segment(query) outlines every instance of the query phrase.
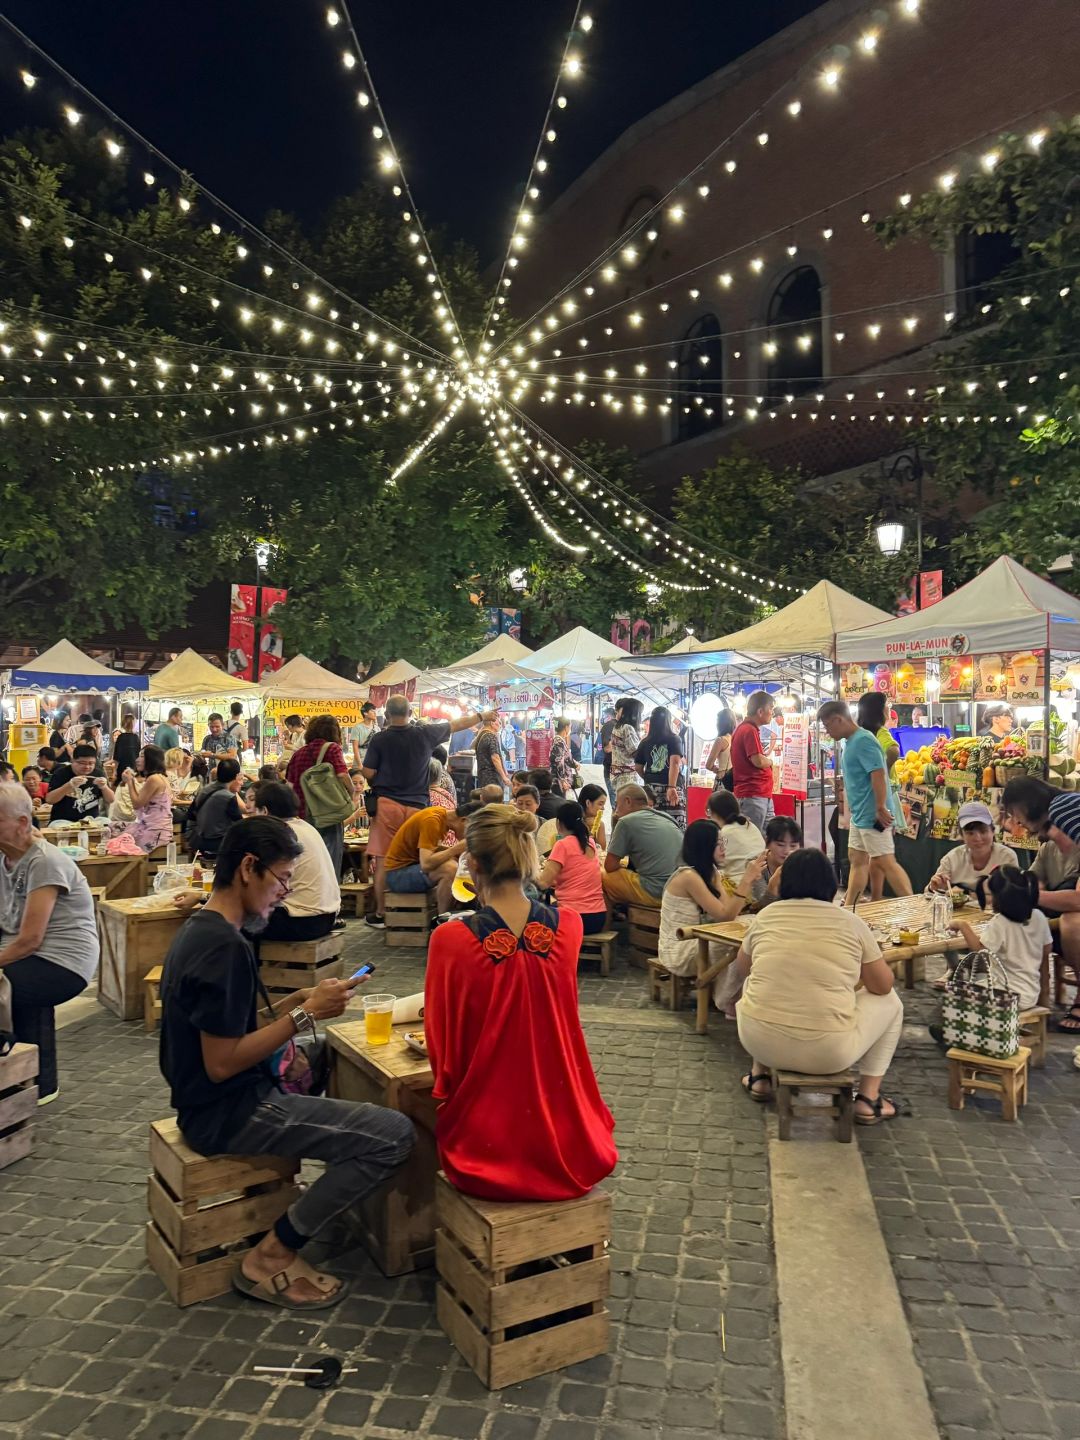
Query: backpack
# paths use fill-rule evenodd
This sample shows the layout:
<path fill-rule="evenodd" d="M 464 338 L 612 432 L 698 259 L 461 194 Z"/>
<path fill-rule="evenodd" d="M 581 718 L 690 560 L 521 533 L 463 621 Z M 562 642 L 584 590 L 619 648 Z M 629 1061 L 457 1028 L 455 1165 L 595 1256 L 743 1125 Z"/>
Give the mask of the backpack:
<path fill-rule="evenodd" d="M 350 790 L 346 791 L 342 781 L 331 765 L 322 759 L 330 743 L 325 741 L 320 749 L 317 760 L 300 776 L 300 785 L 304 798 L 307 819 L 317 829 L 325 829 L 341 823 L 356 811 L 356 803 Z"/>

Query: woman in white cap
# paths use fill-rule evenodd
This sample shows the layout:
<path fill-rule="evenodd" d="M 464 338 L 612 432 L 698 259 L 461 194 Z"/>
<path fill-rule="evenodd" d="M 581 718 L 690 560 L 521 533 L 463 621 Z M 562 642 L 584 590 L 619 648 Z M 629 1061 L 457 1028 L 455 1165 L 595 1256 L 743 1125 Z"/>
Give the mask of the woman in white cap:
<path fill-rule="evenodd" d="M 946 891 L 954 887 L 974 893 L 979 880 L 1002 865 L 1018 865 L 1018 857 L 1012 848 L 994 840 L 994 821 L 990 809 L 982 802 L 970 801 L 960 806 L 958 823 L 963 843 L 946 853 L 929 883 L 931 890 Z"/>

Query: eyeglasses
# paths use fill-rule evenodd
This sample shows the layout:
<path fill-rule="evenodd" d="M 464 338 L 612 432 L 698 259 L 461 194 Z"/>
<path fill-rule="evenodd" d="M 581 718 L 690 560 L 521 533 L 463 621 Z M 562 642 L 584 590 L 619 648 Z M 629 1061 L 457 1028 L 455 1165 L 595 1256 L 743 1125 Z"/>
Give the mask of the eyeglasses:
<path fill-rule="evenodd" d="M 269 865 L 264 865 L 264 869 L 274 878 L 280 888 L 283 895 L 289 894 L 291 888 L 291 877 L 284 879 L 280 876 Z"/>

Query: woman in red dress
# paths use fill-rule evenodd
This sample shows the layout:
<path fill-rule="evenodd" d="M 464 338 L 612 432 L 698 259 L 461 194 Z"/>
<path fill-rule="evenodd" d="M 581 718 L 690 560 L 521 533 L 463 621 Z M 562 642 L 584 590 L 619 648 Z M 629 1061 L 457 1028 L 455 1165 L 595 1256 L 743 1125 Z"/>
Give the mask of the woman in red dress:
<path fill-rule="evenodd" d="M 577 964 L 582 935 L 581 916 L 529 900 L 521 887 L 537 873 L 533 815 L 501 804 L 484 807 L 467 822 L 468 865 L 482 906 L 473 915 L 441 925 L 431 936 L 425 986 L 425 1030 L 439 1108 L 435 1132 L 445 1175 L 459 1190 L 482 1198 L 509 1201 L 557 1201 L 579 1197 L 612 1171 L 618 1156 L 612 1137 L 614 1121 L 599 1092 L 578 1015 Z"/>

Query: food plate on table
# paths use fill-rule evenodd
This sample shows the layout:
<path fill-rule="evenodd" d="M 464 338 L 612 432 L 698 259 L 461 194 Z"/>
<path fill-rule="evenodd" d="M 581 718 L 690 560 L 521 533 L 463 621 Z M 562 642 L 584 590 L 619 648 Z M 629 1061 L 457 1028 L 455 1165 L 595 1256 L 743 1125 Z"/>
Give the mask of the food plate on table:
<path fill-rule="evenodd" d="M 424 1030 L 403 1031 L 402 1038 L 411 1049 L 426 1059 L 429 1055 Z"/>
<path fill-rule="evenodd" d="M 971 897 L 968 891 L 958 887 L 952 887 L 949 893 L 954 909 L 961 909 L 969 903 Z"/>

